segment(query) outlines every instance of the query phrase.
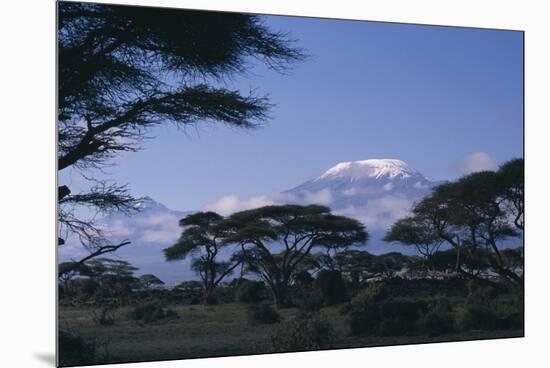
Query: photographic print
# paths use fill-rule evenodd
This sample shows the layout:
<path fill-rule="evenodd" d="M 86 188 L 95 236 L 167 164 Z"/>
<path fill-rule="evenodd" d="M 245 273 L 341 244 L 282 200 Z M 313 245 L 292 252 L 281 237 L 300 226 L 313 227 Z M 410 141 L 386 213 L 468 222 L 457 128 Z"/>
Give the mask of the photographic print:
<path fill-rule="evenodd" d="M 73 366 L 519 337 L 524 335 L 524 244 L 523 31 L 489 29 L 70 2 L 58 2 L 57 26 L 58 292 L 58 366 Z"/>

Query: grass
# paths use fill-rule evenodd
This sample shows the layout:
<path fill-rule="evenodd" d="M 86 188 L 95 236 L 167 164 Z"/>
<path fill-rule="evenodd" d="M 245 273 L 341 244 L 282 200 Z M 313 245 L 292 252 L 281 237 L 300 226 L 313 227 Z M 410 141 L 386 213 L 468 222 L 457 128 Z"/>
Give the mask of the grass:
<path fill-rule="evenodd" d="M 96 361 L 82 363 L 110 363 L 161 360 L 252 354 L 273 352 L 270 342 L 270 335 L 277 325 L 251 325 L 247 322 L 246 305 L 235 303 L 210 306 L 195 305 L 191 306 L 169 306 L 181 318 L 145 324 L 133 321 L 128 318 L 129 308 L 122 308 L 113 312 L 115 324 L 111 326 L 96 325 L 92 320 L 93 309 L 60 308 L 60 326 L 77 332 L 87 339 L 94 339 L 102 348 Z M 524 336 L 522 330 L 483 332 L 475 331 L 435 337 L 417 336 L 384 337 L 362 336 L 350 336 L 346 318 L 338 312 L 341 306 L 323 308 L 323 313 L 327 316 L 334 328 L 336 340 L 334 348 L 345 348 L 433 342 Z M 290 308 L 279 310 L 282 320 L 290 319 L 296 315 L 298 309 Z"/>

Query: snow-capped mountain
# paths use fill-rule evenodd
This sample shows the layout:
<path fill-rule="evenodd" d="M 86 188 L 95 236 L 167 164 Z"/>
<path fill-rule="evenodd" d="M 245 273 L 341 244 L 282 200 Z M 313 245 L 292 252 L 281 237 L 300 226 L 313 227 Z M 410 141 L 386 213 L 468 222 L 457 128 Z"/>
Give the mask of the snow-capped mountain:
<path fill-rule="evenodd" d="M 377 201 L 381 199 L 390 197 L 394 199 L 414 200 L 425 195 L 436 183 L 431 181 L 401 160 L 389 159 L 372 159 L 368 160 L 345 162 L 339 163 L 327 170 L 320 176 L 286 192 L 305 200 L 325 191 L 327 199 L 327 204 L 334 210 L 340 210 L 349 206 L 358 207 L 364 207 L 371 201 Z"/>
<path fill-rule="evenodd" d="M 316 178 L 306 182 L 284 193 L 297 198 L 297 202 L 308 203 L 319 201 L 323 204 L 329 206 L 335 213 L 355 218 L 363 222 L 371 235 L 368 247 L 369 252 L 380 253 L 391 251 L 397 251 L 408 252 L 402 246 L 386 243 L 381 240 L 388 228 L 398 219 L 407 215 L 414 203 L 428 194 L 433 187 L 441 183 L 430 180 L 401 160 L 393 159 L 370 159 L 364 160 L 338 163 Z"/>
<path fill-rule="evenodd" d="M 271 204 L 319 204 L 329 206 L 334 213 L 356 218 L 365 224 L 370 235 L 370 239 L 365 249 L 373 253 L 383 253 L 393 251 L 410 253 L 411 249 L 395 244 L 388 244 L 381 240 L 388 228 L 398 219 L 407 215 L 414 202 L 429 194 L 430 189 L 441 182 L 431 181 L 401 160 L 389 159 L 371 159 L 362 161 L 340 162 L 317 177 L 289 190 L 241 200 L 234 196 L 227 196 L 199 210 L 212 210 L 224 215 L 236 211 Z M 165 262 L 162 249 L 173 245 L 181 233 L 181 229 L 178 225 L 179 220 L 191 212 L 173 210 L 149 197 L 146 197 L 136 205 L 137 213 L 130 216 L 117 214 L 100 219 L 103 228 L 113 241 L 131 240 L 131 244 L 118 250 L 115 255 L 108 255 L 127 260 L 140 269 L 139 274 L 154 273 L 168 284 L 197 277 L 190 269 L 190 260 L 174 262 Z M 60 247 L 60 260 L 79 258 L 78 250 L 70 247 Z"/>

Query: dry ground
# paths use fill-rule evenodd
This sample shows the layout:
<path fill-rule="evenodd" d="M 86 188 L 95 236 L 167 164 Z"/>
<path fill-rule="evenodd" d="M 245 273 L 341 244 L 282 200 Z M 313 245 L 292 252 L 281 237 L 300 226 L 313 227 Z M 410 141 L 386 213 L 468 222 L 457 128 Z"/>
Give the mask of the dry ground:
<path fill-rule="evenodd" d="M 250 325 L 247 320 L 246 306 L 242 304 L 232 303 L 212 306 L 172 306 L 180 318 L 145 324 L 136 322 L 127 318 L 128 308 L 120 308 L 114 314 L 116 323 L 111 326 L 100 326 L 93 323 L 92 318 L 93 309 L 78 309 L 60 308 L 60 327 L 69 329 L 97 342 L 99 359 L 96 363 L 129 362 L 252 354 L 273 352 L 270 342 L 270 336 L 276 325 Z M 340 306 L 324 308 L 322 312 L 327 316 L 334 328 L 335 336 L 335 348 L 363 347 L 400 344 L 420 343 L 523 336 L 523 330 L 482 332 L 478 331 L 433 337 L 421 336 L 381 337 L 366 336 L 362 337 L 350 336 L 345 316 L 339 313 Z M 291 318 L 298 312 L 295 308 L 279 310 L 283 320 Z"/>

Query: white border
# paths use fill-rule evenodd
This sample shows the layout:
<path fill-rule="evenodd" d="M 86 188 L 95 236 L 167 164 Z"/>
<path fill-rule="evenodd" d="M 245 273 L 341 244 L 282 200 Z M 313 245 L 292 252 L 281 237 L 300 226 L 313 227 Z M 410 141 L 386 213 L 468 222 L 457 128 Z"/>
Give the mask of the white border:
<path fill-rule="evenodd" d="M 532 363 L 538 367 L 549 361 L 546 352 L 549 327 L 547 268 L 550 257 L 545 230 L 548 199 L 548 123 L 550 47 L 545 1 L 469 0 L 391 0 L 372 2 L 352 0 L 326 1 L 288 0 L 130 0 L 115 3 L 340 18 L 526 30 L 526 169 L 527 173 L 526 290 L 526 337 L 522 339 L 499 340 L 343 350 L 309 353 L 301 353 L 115 365 L 119 367 L 255 367 L 307 366 L 326 367 L 343 364 L 375 366 L 440 367 L 516 367 Z M 54 78 L 55 10 L 53 0 L 13 1 L 2 3 L 0 30 L 2 50 L 1 65 L 2 107 L 0 156 L 2 161 L 1 199 L 2 233 L 2 296 L 0 304 L 1 367 L 29 367 L 52 366 L 54 347 L 54 297 L 55 149 L 54 145 L 55 91 Z"/>

